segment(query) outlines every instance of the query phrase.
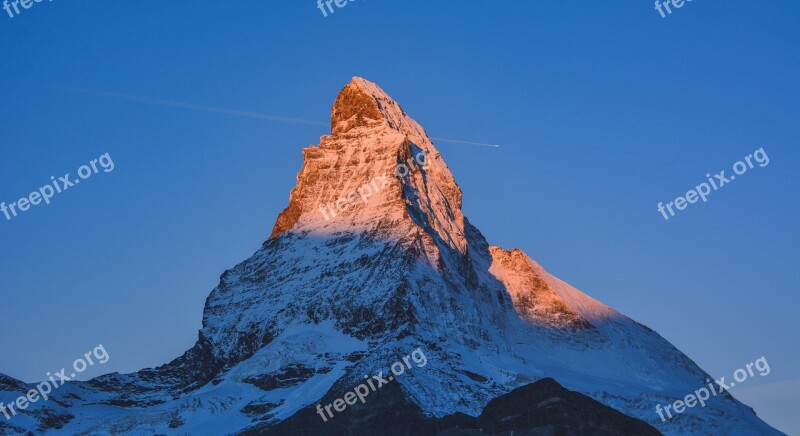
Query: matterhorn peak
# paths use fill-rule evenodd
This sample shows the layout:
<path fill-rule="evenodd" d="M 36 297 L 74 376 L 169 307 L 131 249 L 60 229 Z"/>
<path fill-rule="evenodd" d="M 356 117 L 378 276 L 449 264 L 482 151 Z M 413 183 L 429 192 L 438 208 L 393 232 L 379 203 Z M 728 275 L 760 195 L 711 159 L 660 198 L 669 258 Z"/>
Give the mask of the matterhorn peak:
<path fill-rule="evenodd" d="M 426 239 L 429 247 L 435 239 L 463 253 L 466 249 L 464 216 L 461 211 L 462 194 L 452 174 L 423 128 L 403 110 L 399 104 L 377 85 L 362 78 L 356 77 L 340 91 L 334 102 L 331 115 L 331 134 L 322 137 L 319 145 L 303 149 L 304 163 L 297 177 L 297 183 L 290 196 L 289 206 L 279 215 L 270 239 L 287 232 L 333 234 L 361 232 L 374 233 L 397 240 L 411 236 Z"/>
<path fill-rule="evenodd" d="M 659 434 L 653 426 L 667 434 L 778 434 L 749 409 L 722 391 L 706 404 L 672 420 L 659 419 L 653 405 L 669 404 L 704 385 L 711 376 L 654 331 L 634 321 L 553 276 L 519 249 L 507 250 L 489 244 L 461 213 L 461 192 L 445 162 L 421 126 L 375 84 L 356 77 L 340 92 L 333 105 L 331 133 L 303 151 L 304 161 L 286 209 L 279 216 L 270 239 L 249 258 L 223 273 L 207 299 L 196 345 L 166 365 L 129 374 L 109 374 L 87 382 L 71 381 L 51 393 L 51 400 L 34 404 L 9 423 L 0 418 L 0 434 L 429 434 L 535 432 L 545 428 L 564 434 Z M 0 404 L 19 404 L 35 386 L 0 375 Z M 349 401 L 359 391 L 359 402 Z"/>
<path fill-rule="evenodd" d="M 377 85 L 365 79 L 355 76 L 339 93 L 333 105 L 331 117 L 331 130 L 333 134 L 344 134 L 356 128 L 363 127 L 374 127 L 384 125 L 397 130 L 407 136 L 418 145 L 432 145 L 423 128 L 406 114 L 402 107 Z"/>
<path fill-rule="evenodd" d="M 350 83 L 344 87 L 335 100 L 331 114 L 331 132 L 335 134 L 345 133 L 354 128 L 363 127 L 387 121 L 378 103 L 378 98 L 389 97 L 375 85 L 359 77 L 354 77 Z"/>

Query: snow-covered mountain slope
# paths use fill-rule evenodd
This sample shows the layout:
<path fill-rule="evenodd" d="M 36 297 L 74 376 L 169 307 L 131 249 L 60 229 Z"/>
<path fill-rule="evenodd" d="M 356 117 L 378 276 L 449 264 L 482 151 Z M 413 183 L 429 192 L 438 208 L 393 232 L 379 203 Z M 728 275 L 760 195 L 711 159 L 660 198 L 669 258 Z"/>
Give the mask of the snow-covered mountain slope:
<path fill-rule="evenodd" d="M 434 419 L 459 412 L 478 417 L 490 401 L 545 377 L 652 425 L 667 434 L 779 434 L 727 393 L 662 423 L 655 411 L 656 404 L 672 403 L 706 384 L 707 374 L 658 334 L 560 281 L 519 250 L 509 251 L 490 245 L 461 212 L 462 191 L 426 132 L 375 84 L 356 77 L 338 95 L 332 111 L 332 134 L 322 137 L 319 145 L 303 149 L 304 161 L 286 209 L 279 216 L 270 237 L 253 256 L 224 273 L 207 300 L 197 345 L 168 365 L 127 375 L 113 374 L 59 388 L 50 402 L 35 404 L 9 422 L 0 422 L 0 433 L 26 431 L 71 434 L 216 434 L 268 428 L 321 401 L 325 395 L 349 390 L 420 348 L 428 364 L 408 370 L 394 382 L 403 398 Z M 27 387 L 13 380 L 0 377 L 0 400 L 9 403 Z"/>

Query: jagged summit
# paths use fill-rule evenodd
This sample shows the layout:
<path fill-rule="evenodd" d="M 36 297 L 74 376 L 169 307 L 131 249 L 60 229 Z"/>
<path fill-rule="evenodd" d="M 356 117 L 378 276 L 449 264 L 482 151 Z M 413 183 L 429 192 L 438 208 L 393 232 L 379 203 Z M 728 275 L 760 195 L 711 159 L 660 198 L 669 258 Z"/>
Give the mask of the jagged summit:
<path fill-rule="evenodd" d="M 423 240 L 430 233 L 463 253 L 466 248 L 464 217 L 462 211 L 462 193 L 449 169 L 423 128 L 414 120 L 386 93 L 372 82 L 356 77 L 337 95 L 331 114 L 332 133 L 321 138 L 319 145 L 303 149 L 304 163 L 297 177 L 297 184 L 291 193 L 289 205 L 278 217 L 270 239 L 289 231 L 319 234 L 334 234 L 344 231 L 381 232 L 393 227 L 395 235 L 417 234 Z M 430 249 L 433 241 L 425 241 Z"/>
<path fill-rule="evenodd" d="M 390 122 L 386 114 L 382 112 L 378 103 L 379 99 L 390 99 L 386 93 L 370 82 L 358 77 L 354 77 L 351 82 L 342 89 L 335 100 L 331 113 L 331 132 L 335 134 L 345 133 L 353 128 L 362 127 L 383 122 Z"/>
<path fill-rule="evenodd" d="M 333 134 L 345 133 L 354 128 L 385 123 L 409 137 L 412 141 L 419 144 L 430 141 L 422 127 L 405 113 L 400 105 L 376 84 L 360 77 L 355 77 L 339 93 L 333 105 L 331 119 L 331 130 Z"/>

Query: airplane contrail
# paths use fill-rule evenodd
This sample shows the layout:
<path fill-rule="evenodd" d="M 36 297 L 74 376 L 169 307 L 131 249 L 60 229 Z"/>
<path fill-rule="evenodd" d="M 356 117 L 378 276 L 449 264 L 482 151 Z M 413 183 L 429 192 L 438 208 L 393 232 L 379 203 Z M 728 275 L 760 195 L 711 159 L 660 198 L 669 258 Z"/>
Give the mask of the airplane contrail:
<path fill-rule="evenodd" d="M 156 98 L 132 95 L 113 92 L 105 92 L 79 88 L 65 87 L 58 86 L 58 88 L 126 100 L 157 105 L 214 113 L 259 119 L 300 124 L 320 126 L 329 126 L 329 123 L 317 121 L 291 117 L 273 115 L 256 112 L 245 111 L 219 107 Z"/>
<path fill-rule="evenodd" d="M 435 141 L 453 143 L 457 143 L 464 144 L 481 146 L 497 148 L 501 146 L 497 144 L 491 144 L 475 142 L 459 140 L 455 139 L 435 138 L 429 138 Z"/>
<path fill-rule="evenodd" d="M 324 122 L 291 117 L 273 115 L 256 112 L 244 111 L 226 108 L 196 104 L 192 103 L 170 100 L 111 92 L 107 92 L 78 88 L 55 86 L 58 88 L 115 98 L 163 106 L 180 108 L 184 109 L 252 118 L 266 120 L 292 123 L 328 127 L 329 123 Z M 435 141 L 473 145 L 488 147 L 501 147 L 499 145 L 453 139 L 439 138 L 429 138 Z"/>

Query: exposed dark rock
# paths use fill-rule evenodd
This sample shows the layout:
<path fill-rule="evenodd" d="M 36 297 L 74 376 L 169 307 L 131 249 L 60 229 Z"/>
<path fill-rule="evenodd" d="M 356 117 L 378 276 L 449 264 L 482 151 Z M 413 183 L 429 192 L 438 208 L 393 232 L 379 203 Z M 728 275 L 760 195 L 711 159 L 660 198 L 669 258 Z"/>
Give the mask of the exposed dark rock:
<path fill-rule="evenodd" d="M 308 368 L 301 364 L 289 366 L 283 368 L 278 372 L 270 374 L 266 374 L 255 377 L 248 378 L 243 381 L 253 385 L 265 391 L 293 386 L 306 380 L 317 374 L 323 374 L 329 372 L 328 368 L 318 369 L 314 369 Z"/>
<path fill-rule="evenodd" d="M 426 417 L 419 407 L 407 400 L 399 384 L 390 384 L 369 395 L 363 404 L 358 401 L 341 412 L 336 412 L 332 418 L 326 416 L 327 422 L 322 419 L 315 406 L 303 409 L 293 416 L 275 425 L 263 424 L 243 433 L 243 435 L 346 435 L 350 436 L 379 434 L 396 436 L 417 435 L 459 436 L 476 435 L 519 435 L 553 436 L 562 435 L 660 435 L 657 430 L 643 421 L 635 419 L 579 393 L 567 390 L 554 380 L 547 378 L 514 390 L 489 402 L 479 417 L 473 417 L 462 413 L 458 413 L 441 418 Z M 344 395 L 329 392 L 320 403 L 323 407 Z"/>

